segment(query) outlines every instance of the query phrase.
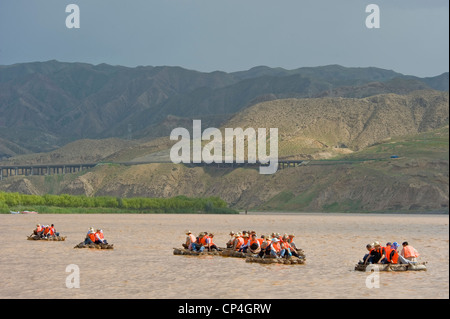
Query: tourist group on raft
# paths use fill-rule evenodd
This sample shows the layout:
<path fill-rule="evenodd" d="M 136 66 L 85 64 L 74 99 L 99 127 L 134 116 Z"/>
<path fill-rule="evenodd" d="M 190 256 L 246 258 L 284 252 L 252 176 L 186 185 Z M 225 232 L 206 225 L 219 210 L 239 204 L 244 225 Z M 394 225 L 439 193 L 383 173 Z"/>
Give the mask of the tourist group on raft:
<path fill-rule="evenodd" d="M 52 237 L 57 237 L 59 236 L 59 232 L 56 232 L 54 224 L 48 225 L 44 225 L 38 224 L 37 223 L 36 228 L 32 233 L 40 238 L 45 239 Z"/>
<path fill-rule="evenodd" d="M 104 235 L 102 229 L 98 229 L 95 231 L 93 227 L 90 227 L 90 228 L 86 235 L 84 242 L 85 245 L 94 244 L 108 244 L 107 240 L 104 237 Z"/>
<path fill-rule="evenodd" d="M 406 241 L 402 243 L 402 248 L 399 254 L 399 244 L 396 242 L 388 242 L 383 248 L 378 241 L 367 245 L 366 246 L 368 253 L 364 255 L 363 260 L 358 262 L 365 265 L 372 264 L 416 264 L 419 254 L 415 248 L 410 245 Z"/>
<path fill-rule="evenodd" d="M 304 258 L 299 253 L 299 247 L 297 247 L 294 241 L 295 234 L 288 234 L 280 235 L 280 233 L 273 233 L 270 235 L 261 235 L 259 239 L 255 231 L 245 231 L 237 232 L 232 231 L 229 233 L 230 237 L 229 241 L 226 244 L 226 248 L 234 251 L 252 254 L 261 258 L 267 257 L 280 258 L 289 258 L 293 256 L 302 259 Z M 211 251 L 215 250 L 222 251 L 214 242 L 214 234 L 206 232 L 201 232 L 197 237 L 190 231 L 186 231 L 186 241 L 183 245 L 183 247 L 189 250 L 198 252 Z"/>

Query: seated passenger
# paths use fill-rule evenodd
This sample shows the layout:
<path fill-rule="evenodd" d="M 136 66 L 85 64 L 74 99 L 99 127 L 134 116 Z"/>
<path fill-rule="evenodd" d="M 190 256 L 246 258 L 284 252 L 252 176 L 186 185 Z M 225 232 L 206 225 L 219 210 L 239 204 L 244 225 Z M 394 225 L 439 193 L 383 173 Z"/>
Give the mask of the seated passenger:
<path fill-rule="evenodd" d="M 103 231 L 101 229 L 97 229 L 97 232 L 95 232 L 95 244 L 108 244 L 106 239 L 104 237 Z"/>
<path fill-rule="evenodd" d="M 363 264 L 368 264 L 372 263 L 370 258 L 371 256 L 371 252 L 373 248 L 373 244 L 368 244 L 367 243 L 366 248 L 368 252 L 368 253 L 364 255 L 363 260 L 358 263 Z"/>
<path fill-rule="evenodd" d="M 229 240 L 226 244 L 226 248 L 232 248 L 233 246 L 234 241 L 235 237 L 235 233 L 232 231 L 228 234 L 230 235 L 230 239 Z"/>
<path fill-rule="evenodd" d="M 241 234 L 239 232 L 235 234 L 235 239 L 233 243 L 233 250 L 234 250 L 238 251 L 243 244 L 244 244 L 244 240 Z"/>
<path fill-rule="evenodd" d="M 203 252 L 205 248 L 204 245 L 206 238 L 204 238 L 205 234 L 203 233 L 204 232 L 200 233 L 196 241 L 197 242 L 191 243 L 192 251 Z"/>
<path fill-rule="evenodd" d="M 271 236 L 266 235 L 264 238 L 264 240 L 261 244 L 260 252 L 259 252 L 258 256 L 262 258 L 267 255 L 270 255 L 272 250 L 272 241 L 270 237 Z"/>
<path fill-rule="evenodd" d="M 210 244 L 209 242 L 210 246 L 211 251 L 212 250 L 214 249 L 218 251 L 222 251 L 213 241 L 214 235 L 215 234 L 211 233 L 209 235 Z"/>
<path fill-rule="evenodd" d="M 396 242 L 395 241 L 392 245 L 392 250 L 391 255 L 393 255 L 392 260 L 395 260 L 395 257 L 397 257 L 399 265 L 400 264 L 416 264 L 416 261 L 412 261 L 407 259 L 400 254 L 398 254 L 398 250 L 399 244 Z M 394 263 L 396 262 L 391 262 Z"/>
<path fill-rule="evenodd" d="M 401 256 L 403 257 L 407 260 L 414 262 L 416 262 L 419 255 L 419 254 L 415 248 L 410 245 L 409 244 L 409 243 L 405 241 L 405 242 L 402 243 L 403 249 L 402 247 Z"/>
<path fill-rule="evenodd" d="M 33 232 L 33 234 L 38 236 L 41 237 L 42 237 L 45 230 L 45 228 L 39 224 L 38 225 L 37 223 L 36 228 Z"/>
<path fill-rule="evenodd" d="M 94 244 L 95 242 L 95 233 L 92 227 L 88 232 L 85 239 L 84 244 L 86 245 L 90 244 Z"/>
<path fill-rule="evenodd" d="M 373 245 L 373 249 L 370 251 L 369 256 L 370 256 L 367 261 L 367 262 L 374 263 L 372 264 L 380 263 L 385 254 L 384 251 L 379 242 L 375 241 Z"/>

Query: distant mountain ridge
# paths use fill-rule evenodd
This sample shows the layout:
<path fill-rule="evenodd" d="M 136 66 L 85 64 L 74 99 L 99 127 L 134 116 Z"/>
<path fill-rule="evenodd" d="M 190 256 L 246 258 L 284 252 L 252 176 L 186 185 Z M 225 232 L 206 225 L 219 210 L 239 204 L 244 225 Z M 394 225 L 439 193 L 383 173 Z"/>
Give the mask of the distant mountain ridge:
<path fill-rule="evenodd" d="M 420 78 L 377 68 L 348 68 L 336 65 L 302 68 L 290 70 L 260 66 L 244 71 L 229 73 L 219 71 L 207 73 L 177 67 L 159 66 L 149 66 L 133 68 L 103 64 L 67 63 L 54 61 L 24 63 L 0 67 L 0 158 L 31 152 L 42 152 L 54 150 L 70 142 L 86 138 L 94 139 L 109 138 L 156 138 L 165 134 L 180 121 L 184 123 L 186 119 L 197 118 L 218 127 L 236 113 L 254 104 L 284 98 L 326 97 L 354 97 L 361 98 L 383 93 L 406 94 L 419 89 L 433 89 L 448 92 L 448 72 L 434 77 Z M 165 125 L 165 130 L 161 130 L 161 125 Z"/>

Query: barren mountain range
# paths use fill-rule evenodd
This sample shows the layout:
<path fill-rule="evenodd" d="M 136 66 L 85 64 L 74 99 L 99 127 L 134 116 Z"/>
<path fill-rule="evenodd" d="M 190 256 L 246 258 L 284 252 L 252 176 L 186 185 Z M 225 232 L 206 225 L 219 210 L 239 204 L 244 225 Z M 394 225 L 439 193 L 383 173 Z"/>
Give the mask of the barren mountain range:
<path fill-rule="evenodd" d="M 190 129 L 193 119 L 201 119 L 203 129 L 208 127 L 279 128 L 279 157 L 287 159 L 301 159 L 310 161 L 308 165 L 281 170 L 270 176 L 262 176 L 253 168 L 220 169 L 168 164 L 150 164 L 131 166 L 101 165 L 87 172 L 57 176 L 10 177 L 0 183 L 0 190 L 39 194 L 50 193 L 125 196 L 220 196 L 232 206 L 241 209 L 288 210 L 297 211 L 448 211 L 448 120 L 449 116 L 448 73 L 430 78 L 419 78 L 377 68 L 347 68 L 336 65 L 292 70 L 263 67 L 232 73 L 219 72 L 205 73 L 174 67 L 126 67 L 49 61 L 0 67 L 0 159 L 0 165 L 50 163 L 108 162 L 167 160 L 172 142 L 168 137 L 172 129 L 179 126 Z M 348 161 L 340 165 L 337 159 Z M 395 154 L 400 158 L 390 159 Z"/>

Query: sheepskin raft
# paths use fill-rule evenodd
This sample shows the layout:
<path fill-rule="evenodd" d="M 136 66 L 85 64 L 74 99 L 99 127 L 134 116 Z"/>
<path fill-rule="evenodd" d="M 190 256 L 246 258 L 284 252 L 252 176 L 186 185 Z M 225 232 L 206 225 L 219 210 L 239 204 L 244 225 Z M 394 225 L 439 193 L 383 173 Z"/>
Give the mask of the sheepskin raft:
<path fill-rule="evenodd" d="M 174 249 L 173 254 L 176 255 L 191 255 L 193 256 L 206 255 L 221 256 L 226 257 L 245 258 L 250 256 L 254 255 L 250 253 L 239 252 L 232 249 L 226 248 L 220 248 L 219 247 L 220 251 L 216 250 L 207 251 L 206 248 L 203 252 L 193 251 L 183 248 L 172 248 Z"/>
<path fill-rule="evenodd" d="M 419 262 L 415 264 L 370 264 L 366 265 L 362 264 L 356 264 L 355 266 L 355 270 L 358 271 L 368 272 L 379 271 L 426 271 L 427 267 L 426 266 L 427 262 Z"/>
<path fill-rule="evenodd" d="M 279 264 L 294 265 L 298 265 L 306 263 L 304 258 L 291 257 L 289 258 L 279 258 L 269 257 L 265 256 L 264 258 L 258 257 L 248 257 L 246 258 L 246 262 L 252 263 L 271 264 Z"/>
<path fill-rule="evenodd" d="M 36 235 L 29 235 L 31 236 L 27 236 L 27 240 L 33 240 L 50 241 L 65 241 L 66 237 L 66 236 L 63 237 L 59 236 L 44 238 L 42 238 Z"/>
<path fill-rule="evenodd" d="M 209 251 L 206 250 L 202 252 L 187 250 L 189 249 L 179 248 L 174 248 L 173 254 L 176 255 L 190 255 L 194 256 L 211 255 L 221 255 L 222 252 L 220 251 L 215 250 Z"/>
<path fill-rule="evenodd" d="M 100 249 L 114 249 L 113 244 L 84 244 L 84 242 L 80 242 L 80 243 L 73 247 L 76 248 L 83 248 Z"/>
<path fill-rule="evenodd" d="M 255 254 L 241 252 L 233 250 L 234 249 L 226 249 L 228 248 L 224 249 L 223 250 L 221 255 L 225 257 L 245 258 L 249 257 L 254 255 Z"/>

